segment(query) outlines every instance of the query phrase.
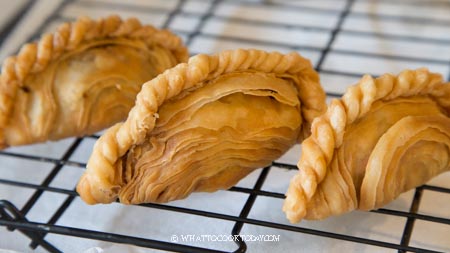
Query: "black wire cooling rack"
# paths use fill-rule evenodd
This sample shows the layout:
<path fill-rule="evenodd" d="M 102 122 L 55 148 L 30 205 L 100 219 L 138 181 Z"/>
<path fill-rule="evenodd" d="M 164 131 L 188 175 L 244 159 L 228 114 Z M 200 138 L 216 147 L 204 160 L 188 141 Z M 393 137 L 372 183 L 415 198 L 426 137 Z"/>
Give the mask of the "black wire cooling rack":
<path fill-rule="evenodd" d="M 375 70 L 354 70 L 358 68 L 334 67 L 328 62 L 333 56 L 338 59 L 356 57 L 364 62 L 382 62 L 387 65 L 393 61 L 402 66 L 431 66 L 449 77 L 450 51 L 430 56 L 402 51 L 398 54 L 358 49 L 358 46 L 347 48 L 339 46 L 339 36 L 348 36 L 356 41 L 376 39 L 407 46 L 412 44 L 440 48 L 450 48 L 450 35 L 434 36 L 433 31 L 428 34 L 419 31 L 408 33 L 401 29 L 402 24 L 410 24 L 414 27 L 426 26 L 438 31 L 449 31 L 450 20 L 441 13 L 450 13 L 450 1 L 404 1 L 400 0 L 386 1 L 352 0 L 333 1 L 329 0 L 314 1 L 222 1 L 180 0 L 147 2 L 141 1 L 131 2 L 109 0 L 95 1 L 63 1 L 44 21 L 29 39 L 35 39 L 54 24 L 74 19 L 73 9 L 103 12 L 135 14 L 143 17 L 155 15 L 160 17 L 158 26 L 171 29 L 182 36 L 193 54 L 198 53 L 209 43 L 198 43 L 199 38 L 211 42 L 220 42 L 229 47 L 238 45 L 299 52 L 313 57 L 316 69 L 320 72 L 323 80 L 340 80 L 347 85 L 350 80 L 357 80 L 365 73 L 380 74 Z M 58 156 L 40 152 L 19 152 L 8 150 L 0 151 L 0 159 L 15 159 L 25 167 L 31 162 L 46 163 L 50 168 L 45 170 L 33 169 L 42 179 L 22 180 L 0 176 L 0 186 L 16 189 L 29 189 L 29 196 L 20 207 L 10 199 L 0 199 L 0 225 L 12 233 L 24 235 L 29 238 L 31 249 L 41 248 L 49 252 L 62 252 L 60 246 L 46 239 L 52 234 L 89 240 L 128 244 L 155 249 L 180 252 L 225 252 L 200 244 L 190 245 L 165 239 L 148 237 L 144 235 L 132 235 L 59 224 L 59 220 L 78 197 L 74 189 L 51 185 L 67 165 L 82 170 L 87 163 L 73 158 L 76 152 L 86 148 L 83 143 L 93 143 L 99 136 L 88 136 L 66 141 L 65 150 L 58 150 Z M 294 165 L 282 162 L 275 162 L 270 166 L 257 171 L 255 181 L 250 187 L 236 186 L 227 191 L 242 195 L 244 199 L 236 215 L 181 206 L 157 204 L 145 204 L 138 207 L 159 212 L 170 212 L 175 215 L 194 216 L 214 222 L 225 221 L 233 224 L 229 234 L 234 236 L 236 245 L 229 251 L 241 252 L 252 251 L 252 247 L 240 236 L 244 226 L 257 226 L 269 229 L 275 234 L 279 231 L 290 231 L 299 237 L 312 236 L 312 241 L 318 238 L 335 239 L 339 244 L 344 242 L 372 246 L 381 251 L 416 252 L 437 252 L 450 250 L 447 244 L 443 246 L 434 243 L 410 245 L 411 240 L 416 228 L 417 221 L 429 222 L 443 227 L 444 239 L 450 240 L 450 210 L 440 210 L 442 215 L 426 214 L 419 211 L 425 192 L 441 193 L 439 201 L 443 201 L 450 196 L 450 186 L 424 185 L 416 189 L 406 210 L 383 208 L 363 215 L 374 213 L 387 217 L 400 217 L 404 222 L 399 241 L 374 239 L 363 236 L 345 234 L 338 231 L 307 227 L 253 218 L 249 214 L 254 210 L 256 199 L 264 198 L 284 200 L 284 193 L 264 189 L 264 185 L 274 172 L 297 169 Z M 225 34 L 206 29 L 211 22 L 230 24 L 234 27 L 246 26 L 255 31 L 263 29 L 305 33 L 319 38 L 319 42 L 312 40 L 281 40 L 277 34 L 253 38 L 237 31 Z M 51 207 L 50 219 L 43 221 L 29 216 L 30 210 L 41 205 L 51 205 L 42 196 L 47 193 L 54 193 L 63 196 L 63 200 Z M 30 0 L 18 14 L 13 16 L 0 33 L 1 44 L 36 3 Z M 374 21 L 387 22 L 386 27 L 400 27 L 396 30 L 369 30 L 353 26 L 351 22 L 361 23 Z M 286 19 L 276 20 L 255 15 L 251 19 L 247 16 L 251 10 L 264 15 L 272 12 L 287 13 Z M 326 21 L 331 16 L 331 26 L 305 19 L 295 22 L 289 19 L 302 16 L 317 15 Z M 341 96 L 344 85 L 324 86 L 329 97 Z M 239 7 L 245 10 L 243 14 L 235 15 L 222 14 L 231 7 Z M 194 21 L 188 29 L 178 28 L 180 22 Z M 409 12 L 412 7 L 421 10 L 423 15 Z M 383 5 L 389 5 L 395 11 L 383 11 Z M 438 11 L 437 15 L 430 15 L 428 7 Z M 322 251 L 331 251 L 325 247 Z M 73 178 L 74 185 L 78 178 Z"/>

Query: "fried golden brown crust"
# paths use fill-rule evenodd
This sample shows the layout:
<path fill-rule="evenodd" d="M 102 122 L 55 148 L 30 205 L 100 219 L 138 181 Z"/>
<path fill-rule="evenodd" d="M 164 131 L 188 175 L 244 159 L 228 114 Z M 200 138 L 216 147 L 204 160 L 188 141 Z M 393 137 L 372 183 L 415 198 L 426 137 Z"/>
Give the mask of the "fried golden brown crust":
<path fill-rule="evenodd" d="M 136 105 L 130 112 L 126 121 L 108 129 L 95 145 L 85 173 L 80 180 L 77 190 L 84 201 L 91 204 L 98 203 L 109 203 L 120 197 L 121 203 L 164 202 L 185 197 L 192 191 L 212 191 L 229 187 L 252 170 L 279 156 L 298 140 L 308 136 L 312 119 L 323 113 L 325 106 L 325 95 L 319 83 L 319 78 L 309 61 L 294 53 L 285 55 L 278 53 L 269 53 L 258 50 L 227 51 L 214 55 L 198 55 L 190 59 L 187 64 L 180 64 L 146 83 L 137 97 Z M 198 108 L 193 105 L 188 106 L 176 105 L 177 101 L 184 102 L 184 98 L 188 100 L 197 101 L 213 100 L 202 103 Z M 246 99 L 252 99 L 252 106 L 241 106 Z M 176 112 L 185 110 L 182 117 L 176 118 Z M 196 151 L 186 159 L 182 158 L 192 150 Z M 258 122 L 256 110 L 262 110 Z M 191 98 L 202 92 L 206 93 L 198 98 Z M 208 121 L 209 117 L 204 115 L 214 115 L 214 120 Z M 252 129 L 257 131 L 253 135 L 249 135 Z M 186 124 L 180 126 L 179 119 Z M 157 162 L 166 166 L 155 166 Z M 188 128 L 184 138 L 184 128 Z"/>
<path fill-rule="evenodd" d="M 283 208 L 291 222 L 298 222 L 302 219 L 323 219 L 329 216 L 341 214 L 356 209 L 370 210 L 384 205 L 405 191 L 424 183 L 435 175 L 450 169 L 449 157 L 450 143 L 450 86 L 443 83 L 442 77 L 425 69 L 404 71 L 397 76 L 387 74 L 375 79 L 368 75 L 363 77 L 359 83 L 349 88 L 340 100 L 333 100 L 329 106 L 326 113 L 313 121 L 311 136 L 303 142 L 301 159 L 298 164 L 299 172 L 291 181 Z"/>
<path fill-rule="evenodd" d="M 65 100 L 58 98 L 59 92 L 65 95 L 82 91 L 72 92 L 78 87 L 64 87 L 68 89 L 61 92 L 57 90 L 61 83 L 54 83 L 56 77 L 61 77 L 60 65 L 67 64 L 65 71 L 72 75 L 76 72 L 71 65 L 72 58 L 79 62 L 87 62 L 94 66 L 91 69 L 79 74 L 81 83 L 72 85 L 90 85 L 98 80 L 82 80 L 83 75 L 88 77 L 97 75 L 109 67 L 110 60 L 117 62 L 118 66 L 110 66 L 109 71 L 121 75 L 120 64 L 125 65 L 128 60 L 133 64 L 145 67 L 156 64 L 155 68 L 146 75 L 144 70 L 127 80 L 123 80 L 125 76 L 115 76 L 116 81 L 109 81 L 119 83 L 118 89 L 123 88 L 127 96 L 132 96 L 127 99 L 128 109 L 121 108 L 119 113 L 124 115 L 121 119 L 126 115 L 134 100 L 134 95 L 138 92 L 140 87 L 127 88 L 132 83 L 139 81 L 139 85 L 165 70 L 179 63 L 187 60 L 188 53 L 180 38 L 166 30 L 160 30 L 148 25 L 141 25 L 137 19 L 133 18 L 122 20 L 117 16 L 111 16 L 103 19 L 95 20 L 83 17 L 72 23 L 66 23 L 59 26 L 56 32 L 43 35 L 39 41 L 24 45 L 16 56 L 11 56 L 4 61 L 0 80 L 0 149 L 12 145 L 19 145 L 76 135 L 81 135 L 97 131 L 118 121 L 117 117 L 106 122 L 95 122 L 91 124 L 84 119 L 75 119 L 71 122 L 57 122 L 59 101 Z M 70 125 L 68 130 L 54 130 L 49 126 L 81 124 L 73 129 Z M 43 116 L 34 111 L 41 108 L 48 118 L 42 122 Z M 109 56 L 96 56 L 108 50 L 112 50 Z M 74 99 L 82 100 L 84 94 L 75 94 Z M 79 103 L 76 101 L 64 101 L 68 104 Z M 146 65 L 141 62 L 152 61 Z M 14 128 L 23 128 L 20 130 L 10 130 Z M 63 81 L 72 79 L 67 76 Z M 155 58 L 161 57 L 160 62 Z M 104 113 L 113 113 L 109 111 Z"/>

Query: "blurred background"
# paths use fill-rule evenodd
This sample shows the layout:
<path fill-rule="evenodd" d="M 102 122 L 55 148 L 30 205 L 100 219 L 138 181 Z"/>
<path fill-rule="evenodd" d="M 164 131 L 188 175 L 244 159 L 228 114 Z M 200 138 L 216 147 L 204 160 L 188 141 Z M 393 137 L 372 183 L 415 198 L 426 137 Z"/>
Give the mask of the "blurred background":
<path fill-rule="evenodd" d="M 164 205 L 128 206 L 117 204 L 102 206 L 86 206 L 72 190 L 83 170 L 97 136 L 90 136 L 81 139 L 71 138 L 56 142 L 9 149 L 0 152 L 0 201 L 0 231 L 0 249 L 28 252 L 35 248 L 34 252 L 96 252 L 95 246 L 109 252 L 151 252 L 157 249 L 178 251 L 207 252 L 216 251 L 281 252 L 450 252 L 450 173 L 442 174 L 424 186 L 401 195 L 398 199 L 381 210 L 370 212 L 355 212 L 323 221 L 310 222 L 306 221 L 296 225 L 289 224 L 281 210 L 283 198 L 301 151 L 301 146 L 297 145 L 271 167 L 257 170 L 232 189 L 209 194 L 195 193 L 187 199 Z M 117 13 L 123 18 L 136 17 L 143 23 L 169 29 L 182 37 L 192 54 L 218 52 L 226 49 L 253 48 L 284 52 L 296 51 L 309 59 L 320 73 L 322 84 L 330 98 L 338 97 L 364 74 L 378 75 L 389 72 L 395 74 L 404 69 L 425 67 L 442 74 L 447 81 L 450 75 L 450 0 L 266 0 L 148 0 L 121 1 L 117 0 L 38 0 L 0 0 L 0 60 L 16 52 L 24 42 L 39 39 L 41 34 L 53 31 L 61 23 L 71 21 L 82 15 L 98 18 Z M 173 241 L 173 236 L 192 235 L 280 235 L 280 242 L 247 242 Z"/>

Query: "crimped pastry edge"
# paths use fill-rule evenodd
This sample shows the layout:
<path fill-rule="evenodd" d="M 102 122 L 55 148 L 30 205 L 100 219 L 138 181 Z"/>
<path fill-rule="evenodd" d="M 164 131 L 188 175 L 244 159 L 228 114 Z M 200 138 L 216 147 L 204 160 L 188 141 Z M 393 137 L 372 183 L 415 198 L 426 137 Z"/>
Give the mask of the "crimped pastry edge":
<path fill-rule="evenodd" d="M 322 181 L 327 173 L 327 169 L 333 157 L 335 149 L 339 148 L 342 144 L 346 127 L 366 115 L 373 103 L 379 100 L 390 100 L 401 97 L 408 97 L 418 95 L 430 95 L 450 116 L 450 84 L 444 84 L 441 74 L 429 72 L 425 67 L 415 70 L 404 70 L 399 75 L 385 74 L 377 78 L 365 74 L 358 83 L 348 88 L 341 99 L 333 99 L 324 114 L 314 119 L 311 129 L 311 134 L 302 144 L 302 154 L 298 164 L 299 172 L 291 179 L 283 206 L 283 210 L 289 220 L 293 223 L 297 223 L 307 215 L 306 206 L 315 193 L 318 186 Z"/>
<path fill-rule="evenodd" d="M 182 90 L 190 88 L 206 80 L 211 79 L 230 72 L 252 70 L 282 75 L 289 74 L 298 78 L 297 88 L 301 105 L 303 122 L 299 141 L 309 135 L 309 131 L 312 120 L 324 112 L 326 107 L 325 100 L 325 94 L 319 82 L 319 76 L 312 66 L 310 61 L 293 52 L 285 55 L 277 52 L 268 53 L 264 51 L 251 49 L 249 50 L 239 49 L 226 51 L 213 55 L 201 54 L 190 58 L 188 62 L 180 64 L 173 68 L 166 71 L 144 85 L 137 97 L 136 103 L 130 112 L 126 121 L 118 124 L 109 129 L 99 138 L 94 147 L 93 152 L 88 162 L 85 174 L 81 177 L 77 190 L 84 201 L 89 204 L 100 203 L 110 203 L 116 199 L 120 188 L 120 181 L 115 174 L 116 169 L 115 164 L 121 156 L 125 154 L 129 148 L 142 142 L 147 134 L 152 131 L 156 123 L 158 107 L 165 101 L 179 94 Z M 96 185 L 96 190 L 92 189 L 91 185 Z"/>
<path fill-rule="evenodd" d="M 188 58 L 188 51 L 180 38 L 168 30 L 157 29 L 151 25 L 142 25 L 138 19 L 134 18 L 123 20 L 117 15 L 112 15 L 107 17 L 96 20 L 84 16 L 71 23 L 63 23 L 57 28 L 55 32 L 42 35 L 39 41 L 25 44 L 21 48 L 18 54 L 7 58 L 3 62 L 0 79 L 0 149 L 4 148 L 8 146 L 5 142 L 4 129 L 7 126 L 9 117 L 12 112 L 17 90 L 22 87 L 25 80 L 28 76 L 39 73 L 45 70 L 50 63 L 57 60 L 66 52 L 74 49 L 83 43 L 99 39 L 114 38 L 119 38 L 140 39 L 149 44 L 154 43 L 161 45 L 171 51 L 179 62 L 185 62 Z"/>

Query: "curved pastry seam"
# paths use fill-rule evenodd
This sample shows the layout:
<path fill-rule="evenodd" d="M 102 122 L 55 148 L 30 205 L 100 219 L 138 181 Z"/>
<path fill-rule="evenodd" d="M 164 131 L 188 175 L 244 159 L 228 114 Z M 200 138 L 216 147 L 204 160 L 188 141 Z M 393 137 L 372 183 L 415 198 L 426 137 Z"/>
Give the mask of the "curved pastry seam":
<path fill-rule="evenodd" d="M 64 52 L 75 48 L 85 42 L 95 40 L 101 38 L 115 38 L 120 37 L 132 39 L 141 39 L 149 46 L 159 44 L 172 51 L 177 60 L 183 62 L 187 60 L 188 54 L 186 47 L 184 47 L 180 38 L 167 30 L 160 30 L 150 25 L 142 25 L 135 17 L 123 21 L 118 15 L 113 15 L 106 18 L 95 21 L 87 17 L 81 17 L 77 21 L 60 25 L 54 33 L 43 35 L 39 41 L 22 46 L 17 56 L 13 56 L 9 57 L 4 61 L 0 78 L 0 148 L 6 147 L 6 143 L 4 143 L 4 129 L 8 123 L 8 119 L 12 110 L 16 94 L 17 89 L 23 86 L 23 82 L 29 75 L 36 74 L 42 71 L 53 61 L 57 60 Z"/>
<path fill-rule="evenodd" d="M 88 162 L 86 173 L 80 181 L 92 179 L 91 173 L 99 174 L 98 169 L 110 173 L 115 170 L 115 162 L 126 153 L 128 149 L 134 145 L 139 145 L 145 138 L 146 134 L 153 130 L 155 126 L 158 109 L 163 102 L 179 94 L 183 90 L 188 89 L 199 83 L 226 73 L 251 69 L 268 73 L 274 73 L 282 77 L 288 74 L 297 79 L 295 83 L 301 103 L 301 109 L 304 120 L 302 127 L 302 133 L 298 139 L 302 139 L 308 135 L 311 121 L 325 110 L 325 94 L 318 82 L 319 78 L 309 61 L 294 53 L 283 55 L 279 53 L 269 53 L 258 50 L 237 50 L 233 51 L 225 51 L 219 54 L 210 56 L 201 54 L 189 59 L 188 63 L 180 64 L 158 76 L 154 79 L 144 84 L 141 91 L 137 97 L 135 106 L 130 112 L 126 121 L 109 130 L 97 142 L 92 155 Z M 107 202 L 112 202 L 116 198 L 105 199 L 101 196 L 97 196 L 98 201 Z M 117 183 L 110 182 L 104 185 L 108 188 Z"/>
<path fill-rule="evenodd" d="M 450 89 L 449 85 L 443 84 L 442 75 L 431 73 L 425 68 L 414 70 L 406 70 L 402 72 L 396 77 L 391 74 L 386 74 L 375 79 L 369 75 L 365 75 L 358 83 L 348 88 L 341 100 L 333 100 L 329 106 L 327 112 L 313 121 L 310 137 L 303 142 L 303 153 L 298 165 L 300 172 L 298 175 L 305 175 L 305 178 L 301 179 L 292 180 L 288 190 L 286 199 L 283 208 L 291 222 L 298 222 L 305 216 L 307 204 L 315 193 L 318 186 L 325 177 L 330 161 L 334 154 L 334 150 L 341 146 L 346 126 L 365 116 L 374 102 L 380 100 L 391 100 L 400 97 L 406 97 L 418 95 L 429 95 L 435 97 L 439 105 L 449 111 L 450 109 L 448 97 L 450 93 Z M 301 203 L 294 206 L 302 206 L 299 210 L 295 210 L 293 203 L 297 201 L 295 196 L 302 196 L 306 197 L 298 199 Z M 323 135 L 334 136 L 334 140 L 323 138 Z M 325 158 L 325 162 L 314 162 L 320 158 Z M 314 150 L 305 155 L 305 151 L 309 152 L 309 148 Z M 337 114 L 340 116 L 332 117 Z M 296 183 L 300 185 L 292 185 Z"/>

